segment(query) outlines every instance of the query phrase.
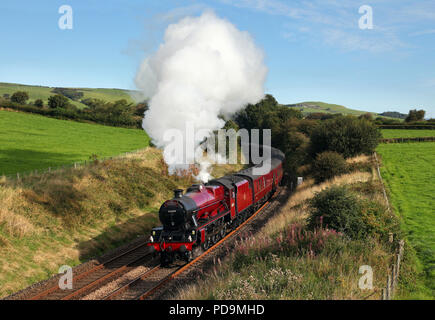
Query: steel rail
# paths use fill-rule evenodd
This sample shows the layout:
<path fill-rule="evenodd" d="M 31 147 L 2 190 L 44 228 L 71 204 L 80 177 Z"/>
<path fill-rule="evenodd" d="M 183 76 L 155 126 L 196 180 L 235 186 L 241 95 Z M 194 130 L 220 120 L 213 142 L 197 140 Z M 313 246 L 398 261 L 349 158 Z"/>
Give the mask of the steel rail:
<path fill-rule="evenodd" d="M 103 269 L 106 265 L 115 261 L 125 256 L 142 247 L 146 246 L 146 243 L 142 243 L 124 252 L 119 254 L 111 258 L 107 261 L 103 263 L 98 264 L 92 268 L 79 274 L 78 275 L 73 277 L 73 284 L 79 280 L 99 270 Z M 60 290 L 58 283 L 57 285 L 51 287 L 29 298 L 29 300 L 40 300 L 58 290 Z"/>
<path fill-rule="evenodd" d="M 143 300 L 147 298 L 156 292 L 156 291 L 188 269 L 199 262 L 223 243 L 239 231 L 248 223 L 256 217 L 264 208 L 270 204 L 270 200 L 268 200 L 253 214 L 246 220 L 240 225 L 215 244 L 202 254 L 190 262 L 186 264 L 164 278 L 155 286 L 146 292 L 141 294 L 134 299 L 136 300 Z M 275 194 L 271 197 L 274 198 L 281 190 L 277 190 Z M 135 279 L 134 281 L 139 281 L 139 279 Z"/>

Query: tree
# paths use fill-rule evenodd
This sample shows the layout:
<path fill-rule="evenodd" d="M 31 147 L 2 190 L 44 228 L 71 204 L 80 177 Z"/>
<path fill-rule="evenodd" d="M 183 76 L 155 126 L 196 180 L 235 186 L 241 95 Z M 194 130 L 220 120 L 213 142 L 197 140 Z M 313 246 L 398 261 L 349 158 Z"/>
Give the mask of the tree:
<path fill-rule="evenodd" d="M 318 126 L 314 128 L 311 137 L 310 153 L 313 158 L 319 153 L 326 151 L 334 151 L 342 154 L 346 158 L 352 157 L 362 154 L 368 154 L 373 152 L 378 144 L 381 137 L 381 133 L 373 122 L 351 116 L 343 116 L 336 118 L 323 121 Z"/>
<path fill-rule="evenodd" d="M 405 118 L 405 122 L 411 122 L 420 121 L 424 120 L 425 112 L 424 110 L 418 110 L 418 112 L 415 108 L 414 110 L 409 110 L 408 116 Z"/>
<path fill-rule="evenodd" d="M 25 104 L 29 97 L 28 93 L 23 91 L 16 91 L 11 97 L 11 101 L 20 104 Z"/>
<path fill-rule="evenodd" d="M 370 113 L 365 113 L 363 114 L 362 114 L 357 118 L 361 119 L 365 119 L 371 121 L 373 120 L 373 115 Z"/>
<path fill-rule="evenodd" d="M 34 101 L 34 105 L 40 108 L 42 108 L 44 103 L 43 104 L 43 100 L 39 99 L 38 99 Z"/>
<path fill-rule="evenodd" d="M 143 117 L 146 111 L 149 110 L 149 107 L 146 101 L 139 103 L 135 106 L 134 115 L 140 116 Z"/>
<path fill-rule="evenodd" d="M 243 109 L 237 112 L 234 119 L 240 128 L 244 128 L 248 130 L 253 129 L 271 129 L 279 123 L 282 123 L 291 118 L 302 118 L 302 113 L 298 110 L 288 107 L 280 105 L 272 95 L 268 94 L 261 101 L 254 105 L 250 104 Z"/>
<path fill-rule="evenodd" d="M 65 97 L 65 96 L 58 94 L 57 95 L 51 96 L 49 97 L 48 102 L 48 106 L 53 109 L 58 108 L 66 108 L 69 104 L 68 98 Z"/>
<path fill-rule="evenodd" d="M 10 94 L 3 94 L 3 98 L 9 100 L 10 98 Z"/>

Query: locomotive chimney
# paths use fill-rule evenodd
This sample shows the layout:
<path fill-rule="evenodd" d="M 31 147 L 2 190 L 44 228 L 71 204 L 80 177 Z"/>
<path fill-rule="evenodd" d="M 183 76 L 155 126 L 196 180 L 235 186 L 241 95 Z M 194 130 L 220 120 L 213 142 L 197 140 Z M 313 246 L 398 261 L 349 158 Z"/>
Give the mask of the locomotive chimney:
<path fill-rule="evenodd" d="M 175 189 L 174 192 L 174 198 L 181 198 L 183 194 L 183 189 Z"/>

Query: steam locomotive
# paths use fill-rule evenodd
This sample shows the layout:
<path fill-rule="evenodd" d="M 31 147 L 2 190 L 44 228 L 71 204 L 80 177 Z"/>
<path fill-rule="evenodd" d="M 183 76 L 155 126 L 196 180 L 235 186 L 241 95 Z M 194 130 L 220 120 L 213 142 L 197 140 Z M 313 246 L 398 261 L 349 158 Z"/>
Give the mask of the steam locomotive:
<path fill-rule="evenodd" d="M 188 188 L 185 193 L 180 189 L 175 190 L 173 199 L 165 201 L 159 211 L 159 216 L 162 226 L 153 228 L 148 245 L 156 254 L 160 254 L 161 265 L 168 265 L 178 258 L 189 261 L 194 257 L 193 252 L 201 248 L 205 251 L 223 238 L 227 233 L 236 228 L 259 208 L 275 191 L 283 178 L 283 167 L 284 155 L 279 149 L 271 148 L 271 159 L 265 160 L 270 162 L 270 169 L 266 174 L 260 175 L 254 174 L 254 168 L 262 165 L 262 164 L 242 170 L 236 173 L 212 180 L 205 184 L 195 184 Z"/>

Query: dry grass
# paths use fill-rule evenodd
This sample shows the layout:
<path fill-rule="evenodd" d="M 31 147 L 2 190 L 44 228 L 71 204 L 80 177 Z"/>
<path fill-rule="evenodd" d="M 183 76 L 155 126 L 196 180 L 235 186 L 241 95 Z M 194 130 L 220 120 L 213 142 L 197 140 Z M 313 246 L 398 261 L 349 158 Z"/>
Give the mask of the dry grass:
<path fill-rule="evenodd" d="M 306 217 L 307 212 L 306 207 L 306 201 L 312 198 L 319 192 L 334 185 L 351 185 L 356 183 L 369 181 L 372 177 L 372 174 L 365 172 L 355 172 L 339 176 L 318 185 L 314 185 L 314 181 L 312 179 L 306 180 L 299 186 L 297 188 L 295 192 L 281 209 L 262 229 L 262 233 L 269 234 L 274 234 L 290 224 L 297 221 L 304 220 Z"/>
<path fill-rule="evenodd" d="M 360 155 L 355 157 L 347 159 L 346 162 L 349 163 L 355 163 L 370 162 L 371 160 L 371 156 L 365 155 Z"/>
<path fill-rule="evenodd" d="M 128 155 L 122 159 L 109 160 L 74 169 L 66 169 L 50 173 L 29 176 L 17 181 L 0 178 L 0 296 L 6 295 L 57 272 L 57 268 L 64 264 L 74 265 L 129 241 L 139 235 L 147 234 L 152 227 L 159 224 L 157 212 L 162 202 L 172 196 L 173 188 L 185 188 L 195 182 L 190 172 L 184 172 L 179 176 L 169 176 L 160 150 L 150 147 L 137 153 Z M 217 174 L 224 174 L 237 170 L 242 166 L 227 166 L 215 168 Z"/>

